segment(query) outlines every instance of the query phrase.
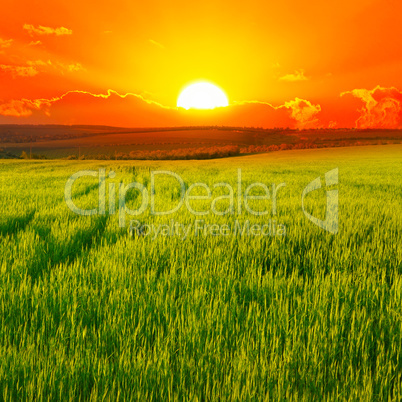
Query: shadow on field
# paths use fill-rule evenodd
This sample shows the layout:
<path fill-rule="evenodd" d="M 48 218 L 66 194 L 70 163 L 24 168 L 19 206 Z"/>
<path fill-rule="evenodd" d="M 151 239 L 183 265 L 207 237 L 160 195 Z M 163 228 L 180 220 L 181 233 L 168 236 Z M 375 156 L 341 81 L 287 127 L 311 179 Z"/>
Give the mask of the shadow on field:
<path fill-rule="evenodd" d="M 27 267 L 27 274 L 35 281 L 42 277 L 44 273 L 49 272 L 58 265 L 65 263 L 71 264 L 79 257 L 88 251 L 100 239 L 105 231 L 108 219 L 108 216 L 101 216 L 97 219 L 96 219 L 91 227 L 87 229 L 79 229 L 73 237 L 66 243 L 62 243 L 54 239 L 49 233 L 45 241 L 46 241 L 43 252 L 36 253 L 37 258 L 29 263 Z"/>
<path fill-rule="evenodd" d="M 12 236 L 16 236 L 18 232 L 26 230 L 25 229 L 33 219 L 35 214 L 34 209 L 24 216 L 13 217 L 5 221 L 0 223 L 0 235 L 4 236 L 8 235 Z"/>

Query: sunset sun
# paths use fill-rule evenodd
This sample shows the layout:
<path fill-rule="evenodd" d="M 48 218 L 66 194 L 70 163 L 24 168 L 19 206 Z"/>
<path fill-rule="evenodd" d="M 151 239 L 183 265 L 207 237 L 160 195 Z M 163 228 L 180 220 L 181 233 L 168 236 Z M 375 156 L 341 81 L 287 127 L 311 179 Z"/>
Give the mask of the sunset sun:
<path fill-rule="evenodd" d="M 206 82 L 197 82 L 199 83 L 192 84 L 186 87 L 180 94 L 177 102 L 177 106 L 186 109 L 213 109 L 219 107 L 225 107 L 229 105 L 227 97 L 223 91 L 219 88 L 213 84 Z"/>

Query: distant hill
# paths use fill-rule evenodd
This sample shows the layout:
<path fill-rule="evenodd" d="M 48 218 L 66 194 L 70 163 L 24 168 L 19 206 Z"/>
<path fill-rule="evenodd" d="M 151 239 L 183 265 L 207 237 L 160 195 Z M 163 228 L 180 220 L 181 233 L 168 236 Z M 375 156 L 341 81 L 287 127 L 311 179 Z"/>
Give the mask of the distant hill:
<path fill-rule="evenodd" d="M 298 148 L 332 147 L 389 143 L 400 143 L 402 139 L 402 130 L 367 129 L 363 130 L 351 129 L 330 129 L 296 130 L 276 128 L 272 129 L 267 129 L 240 127 L 215 127 L 133 128 L 75 125 L 0 125 L 0 147 L 10 155 L 21 155 L 22 151 L 43 155 L 50 158 L 75 157 L 84 156 L 92 158 L 102 155 L 108 157 L 118 154 L 129 154 L 133 155 L 159 151 L 165 154 L 175 151 L 188 149 L 192 155 L 199 149 L 233 146 L 239 147 L 241 153 L 251 153 L 266 152 L 270 146 L 276 146 L 281 149 Z"/>

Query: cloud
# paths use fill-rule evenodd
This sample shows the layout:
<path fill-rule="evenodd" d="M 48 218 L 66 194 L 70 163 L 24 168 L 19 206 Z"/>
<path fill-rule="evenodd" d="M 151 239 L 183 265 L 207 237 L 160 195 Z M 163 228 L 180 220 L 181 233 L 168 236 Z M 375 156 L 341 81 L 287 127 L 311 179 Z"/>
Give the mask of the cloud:
<path fill-rule="evenodd" d="M 112 90 L 108 90 L 106 94 L 94 94 L 90 92 L 77 90 L 73 90 L 65 93 L 58 97 L 47 99 L 46 98 L 33 100 L 27 99 L 13 100 L 0 104 L 0 115 L 4 116 L 21 117 L 31 116 L 36 111 L 43 111 L 46 116 L 50 116 L 50 107 L 55 107 L 59 104 L 62 108 L 62 109 L 76 106 L 82 103 L 88 106 L 86 110 L 80 107 L 77 111 L 82 109 L 83 114 L 85 115 L 93 105 L 91 100 L 122 100 L 130 98 L 146 106 L 151 106 L 159 109 L 168 110 L 177 108 L 170 108 L 162 105 L 156 102 L 144 99 L 142 96 L 130 93 L 120 94 Z M 101 105 L 97 102 L 95 113 L 98 114 Z M 109 109 L 109 104 L 105 102 L 105 110 Z"/>
<path fill-rule="evenodd" d="M 64 27 L 59 27 L 55 28 L 42 26 L 40 25 L 36 27 L 30 24 L 24 24 L 22 29 L 26 30 L 32 37 L 34 34 L 41 35 L 51 35 L 53 34 L 57 36 L 66 35 L 71 35 L 73 31 L 69 29 Z"/>
<path fill-rule="evenodd" d="M 165 46 L 158 42 L 151 39 L 149 39 L 149 42 L 153 45 L 162 49 L 165 49 Z"/>
<path fill-rule="evenodd" d="M 31 77 L 35 76 L 40 73 L 49 72 L 56 70 L 64 74 L 64 72 L 69 72 L 71 73 L 81 71 L 85 71 L 85 68 L 79 63 L 66 64 L 61 62 L 53 62 L 50 60 L 45 61 L 41 60 L 26 60 L 26 66 L 4 65 L 0 65 L 0 70 L 11 74 L 13 78 L 22 77 Z"/>
<path fill-rule="evenodd" d="M 355 89 L 341 93 L 341 97 L 349 95 L 359 99 L 363 102 L 363 107 L 357 111 L 361 114 L 355 122 L 356 128 L 402 128 L 402 92 L 393 87 L 389 88 L 378 86 L 371 90 L 365 89 Z"/>
<path fill-rule="evenodd" d="M 6 65 L 2 64 L 1 66 L 0 64 L 0 70 L 11 74 L 13 78 L 22 77 L 32 77 L 38 74 L 39 72 L 35 66 L 20 66 Z"/>
<path fill-rule="evenodd" d="M 42 45 L 42 43 L 39 39 L 38 41 L 32 41 L 27 45 L 30 46 L 37 46 Z"/>
<path fill-rule="evenodd" d="M 8 40 L 0 38 L 0 49 L 2 49 L 10 47 L 12 42 L 13 42 L 13 39 L 6 39 Z"/>
<path fill-rule="evenodd" d="M 315 116 L 321 111 L 321 107 L 319 104 L 313 105 L 310 101 L 302 99 L 296 97 L 294 100 L 287 101 L 283 105 L 275 106 L 269 103 L 265 102 L 254 101 L 238 102 L 237 104 L 243 105 L 246 104 L 255 106 L 255 110 L 257 111 L 256 105 L 265 106 L 265 110 L 260 108 L 259 113 L 264 114 L 269 114 L 271 121 L 276 123 L 276 118 L 279 117 L 274 115 L 270 110 L 278 112 L 282 110 L 287 112 L 287 116 L 293 120 L 286 122 L 282 115 L 280 120 L 285 122 L 279 125 L 285 127 L 287 126 L 301 129 L 308 128 L 316 128 L 321 126 L 319 119 Z"/>
<path fill-rule="evenodd" d="M 46 62 L 42 60 L 38 60 L 32 61 L 29 60 L 25 63 L 30 66 L 43 66 L 52 65 L 52 62 L 49 60 Z"/>
<path fill-rule="evenodd" d="M 285 75 L 279 78 L 280 81 L 294 82 L 301 81 L 307 81 L 308 79 L 304 74 L 304 70 L 296 70 L 294 73 Z"/>
<path fill-rule="evenodd" d="M 94 93 L 78 90 L 70 91 L 55 97 L 46 99 L 19 99 L 0 101 L 0 123 L 19 123 L 20 117 L 31 124 L 94 124 L 131 127 L 160 127 L 214 125 L 273 128 L 274 127 L 287 127 L 300 129 L 346 127 L 355 126 L 359 128 L 402 128 L 402 92 L 395 88 L 383 88 L 379 86 L 371 90 L 357 89 L 342 93 L 342 97 L 347 98 L 340 102 L 328 102 L 323 105 L 305 99 L 297 98 L 278 104 L 255 101 L 232 102 L 228 107 L 211 110 L 185 110 L 181 108 L 165 106 L 150 99 L 151 95 L 144 93 L 140 95 L 132 93 L 121 94 L 113 90 L 108 90 L 103 93 Z M 0 65 L 0 71 L 5 69 L 16 75 L 28 76 L 44 69 L 61 68 L 44 60 L 32 60 L 28 66 L 8 66 Z"/>
<path fill-rule="evenodd" d="M 315 116 L 321 111 L 321 107 L 319 104 L 313 105 L 310 101 L 306 100 L 300 99 L 296 97 L 295 100 L 285 102 L 284 107 L 288 109 L 291 113 L 291 117 L 295 120 L 298 128 L 315 128 L 319 125 L 319 121 Z"/>
<path fill-rule="evenodd" d="M 56 124 L 100 124 L 131 127 L 156 127 L 202 125 L 226 125 L 239 126 L 309 128 L 322 126 L 316 116 L 321 110 L 321 105 L 315 105 L 306 100 L 296 98 L 283 104 L 275 106 L 265 102 L 251 101 L 234 103 L 227 107 L 210 110 L 191 110 L 187 111 L 176 107 L 169 107 L 148 99 L 141 95 L 131 93 L 121 94 L 112 90 L 98 94 L 85 91 L 74 90 L 50 99 L 24 99 L 10 101 L 0 105 L 0 115 L 12 117 L 30 117 L 29 122 L 37 124 L 41 123 Z"/>
<path fill-rule="evenodd" d="M 73 64 L 63 65 L 64 68 L 71 72 L 75 72 L 83 70 L 85 70 L 85 68 L 79 63 L 75 63 Z"/>
<path fill-rule="evenodd" d="M 32 115 L 33 109 L 37 109 L 41 108 L 26 100 L 12 100 L 0 105 L 0 115 L 6 116 L 17 117 L 27 117 Z"/>

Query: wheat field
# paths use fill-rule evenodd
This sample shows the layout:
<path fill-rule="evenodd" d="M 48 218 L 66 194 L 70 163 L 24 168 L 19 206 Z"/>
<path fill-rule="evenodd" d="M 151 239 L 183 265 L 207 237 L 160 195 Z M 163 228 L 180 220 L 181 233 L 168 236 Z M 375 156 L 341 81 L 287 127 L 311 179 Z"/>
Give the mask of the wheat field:
<path fill-rule="evenodd" d="M 0 269 L 0 399 L 5 400 L 266 400 L 402 400 L 402 145 L 275 152 L 271 154 L 206 161 L 0 161 Z M 195 216 L 184 206 L 169 216 L 152 215 L 149 208 L 139 217 L 126 216 L 125 227 L 119 227 L 119 213 L 109 213 L 110 198 L 118 205 L 118 194 L 109 196 L 109 184 L 138 182 L 149 191 L 151 171 L 171 171 L 182 177 L 186 190 L 193 183 L 228 183 L 237 192 L 236 180 L 240 168 L 244 187 L 256 182 L 271 184 L 287 183 L 278 192 L 276 215 L 253 216 L 243 208 L 239 214 Z M 301 209 L 301 193 L 307 184 L 331 169 L 339 168 L 339 233 L 330 234 L 308 220 Z M 105 214 L 82 216 L 73 213 L 66 205 L 64 192 L 67 179 L 78 170 L 99 171 L 100 167 L 116 175 L 106 180 L 108 195 Z M 198 218 L 206 225 L 261 224 L 271 222 L 271 235 L 237 233 L 218 235 L 201 230 L 184 236 L 129 232 L 131 219 L 147 225 L 194 225 Z M 92 177 L 84 177 L 73 186 L 74 203 L 82 208 L 97 208 L 98 182 Z M 181 195 L 172 177 L 165 177 L 159 184 L 154 202 L 157 208 L 174 207 Z M 325 187 L 305 200 L 310 214 L 325 219 Z M 141 206 L 141 197 L 133 190 L 126 194 L 127 205 L 133 210 Z M 208 200 L 195 200 L 192 205 L 207 212 Z M 286 227 L 285 235 L 275 234 L 274 225 Z M 221 210 L 228 208 L 230 200 L 222 200 Z"/>

